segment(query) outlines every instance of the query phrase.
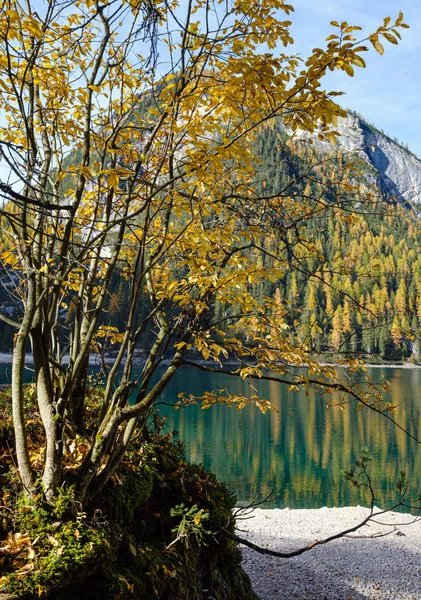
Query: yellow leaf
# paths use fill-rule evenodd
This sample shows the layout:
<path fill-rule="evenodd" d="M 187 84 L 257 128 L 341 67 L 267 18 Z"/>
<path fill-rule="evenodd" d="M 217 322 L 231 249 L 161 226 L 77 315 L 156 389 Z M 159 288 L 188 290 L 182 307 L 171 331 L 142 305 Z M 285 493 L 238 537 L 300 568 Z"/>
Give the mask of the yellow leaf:
<path fill-rule="evenodd" d="M 351 77 L 355 76 L 354 75 L 354 70 L 351 65 L 345 63 L 343 67 L 343 70 Z"/>
<path fill-rule="evenodd" d="M 111 173 L 108 178 L 108 183 L 109 187 L 113 188 L 117 188 L 119 183 L 119 176 L 115 173 Z"/>
<path fill-rule="evenodd" d="M 397 39 L 391 34 L 389 33 L 384 32 L 383 35 L 384 38 L 386 39 L 391 43 L 397 45 L 398 43 Z"/>
<path fill-rule="evenodd" d="M 4 81 L 0 79 L 0 84 L 6 92 L 10 92 L 11 90 L 11 89 Z"/>
<path fill-rule="evenodd" d="M 92 173 L 89 167 L 85 166 L 81 166 L 79 170 L 80 170 L 80 172 L 84 177 L 88 179 L 92 179 L 93 177 Z"/>
<path fill-rule="evenodd" d="M 5 251 L 7 252 L 3 252 L 0 256 L 0 258 L 4 264 L 9 265 L 16 267 L 18 263 L 18 261 L 16 255 L 11 251 Z"/>
<path fill-rule="evenodd" d="M 373 46 L 377 52 L 381 55 L 385 54 L 384 53 L 384 49 L 382 45 L 379 41 L 377 36 L 374 35 L 369 38 Z"/>
<path fill-rule="evenodd" d="M 358 56 L 353 57 L 352 61 L 353 63 L 354 64 L 359 67 L 364 68 L 366 67 L 366 64 L 362 57 Z"/>
<path fill-rule="evenodd" d="M 29 33 L 34 37 L 39 40 L 43 38 L 43 32 L 39 24 L 36 20 L 32 18 L 26 22 L 26 27 Z"/>

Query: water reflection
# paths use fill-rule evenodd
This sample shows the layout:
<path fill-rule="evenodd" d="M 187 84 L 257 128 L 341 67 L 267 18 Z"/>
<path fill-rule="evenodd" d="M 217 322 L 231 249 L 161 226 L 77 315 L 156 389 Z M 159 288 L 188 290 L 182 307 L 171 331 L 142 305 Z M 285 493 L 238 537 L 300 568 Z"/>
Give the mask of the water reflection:
<path fill-rule="evenodd" d="M 260 395 L 270 398 L 280 412 L 263 415 L 255 408 L 249 407 L 241 411 L 217 406 L 205 411 L 192 407 L 177 411 L 165 406 L 159 410 L 168 418 L 169 427 L 178 431 L 182 440 L 188 443 L 187 452 L 189 458 L 214 471 L 234 489 L 240 502 L 247 502 L 256 497 L 264 497 L 273 489 L 276 496 L 276 506 L 304 507 L 341 506 L 368 502 L 368 496 L 352 488 L 343 480 L 342 471 L 348 469 L 360 455 L 363 446 L 368 446 L 373 457 L 370 470 L 376 490 L 377 504 L 384 506 L 395 503 L 397 496 L 395 485 L 401 469 L 409 474 L 413 491 L 421 488 L 421 450 L 414 441 L 381 416 L 367 410 L 357 411 L 352 404 L 343 411 L 336 407 L 326 408 L 326 400 L 311 390 L 308 397 L 300 393 L 288 393 L 284 387 L 272 382 L 258 382 Z M 420 403 L 418 397 L 421 393 L 421 369 L 391 369 L 371 369 L 369 375 L 376 380 L 386 377 L 392 384 L 392 395 L 387 398 L 400 406 L 394 418 L 405 428 L 413 432 L 421 431 Z M 179 391 L 199 393 L 207 389 L 219 389 L 225 386 L 240 393 L 247 391 L 247 383 L 240 381 L 229 381 L 221 375 L 208 375 L 187 370 L 178 374 L 165 395 L 165 401 L 175 402 Z"/>
<path fill-rule="evenodd" d="M 414 494 L 421 489 L 421 447 L 384 418 L 366 409 L 358 412 L 352 404 L 343 411 L 336 407 L 326 408 L 326 399 L 312 391 L 306 396 L 302 393 L 287 392 L 286 388 L 274 382 L 256 382 L 261 396 L 270 399 L 280 412 L 263 415 L 255 407 L 248 407 L 241 412 L 222 406 L 216 406 L 204 412 L 197 407 L 190 407 L 177 411 L 168 406 L 160 405 L 160 413 L 168 418 L 168 427 L 178 431 L 181 439 L 187 443 L 187 455 L 190 460 L 201 463 L 230 485 L 243 504 L 257 497 L 262 498 L 274 490 L 276 501 L 272 506 L 296 508 L 300 507 L 343 506 L 351 504 L 367 504 L 368 497 L 353 489 L 343 480 L 342 471 L 348 469 L 360 455 L 363 446 L 368 446 L 373 457 L 370 469 L 376 490 L 378 506 L 388 506 L 397 500 L 395 483 L 402 468 L 409 476 Z M 369 377 L 378 382 L 383 376 L 390 381 L 392 392 L 386 399 L 399 405 L 395 418 L 404 428 L 414 433 L 421 432 L 421 369 L 369 368 Z M 208 374 L 185 368 L 177 374 L 161 400 L 166 403 L 176 403 L 180 391 L 199 394 L 207 390 L 219 390 L 226 387 L 239 393 L 249 392 L 246 382 L 218 374 Z M 8 381 L 9 366 L 0 364 L 0 383 Z M 33 376 L 28 371 L 28 380 Z"/>

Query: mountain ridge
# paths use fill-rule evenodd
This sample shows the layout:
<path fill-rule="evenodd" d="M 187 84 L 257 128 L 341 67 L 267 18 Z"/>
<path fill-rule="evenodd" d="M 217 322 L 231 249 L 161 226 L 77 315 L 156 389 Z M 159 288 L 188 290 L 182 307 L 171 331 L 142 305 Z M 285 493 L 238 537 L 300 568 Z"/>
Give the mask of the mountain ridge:
<path fill-rule="evenodd" d="M 324 153 L 339 149 L 345 153 L 354 154 L 372 168 L 373 183 L 384 192 L 388 198 L 412 209 L 420 216 L 421 212 L 421 160 L 413 153 L 366 121 L 359 115 L 349 112 L 347 118 L 339 118 L 336 130 L 340 134 L 338 138 L 338 144 L 335 146 L 326 140 L 320 140 L 317 135 L 301 131 L 295 133 L 295 139 L 311 139 L 313 147 L 319 152 Z"/>

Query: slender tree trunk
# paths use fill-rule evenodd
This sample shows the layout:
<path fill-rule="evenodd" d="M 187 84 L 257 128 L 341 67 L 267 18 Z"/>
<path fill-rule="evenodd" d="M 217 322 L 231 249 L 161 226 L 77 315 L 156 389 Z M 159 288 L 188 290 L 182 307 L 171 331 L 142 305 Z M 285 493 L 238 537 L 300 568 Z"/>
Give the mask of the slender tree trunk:
<path fill-rule="evenodd" d="M 108 460 L 110 456 L 105 449 L 112 447 L 115 441 L 117 433 L 121 420 L 121 409 L 117 408 L 111 411 L 99 429 L 97 433 L 91 450 L 81 466 L 78 475 L 76 493 L 76 500 L 84 504 L 88 494 L 88 489 L 92 481 L 97 474 L 99 468 L 102 462 Z M 90 489 L 89 496 L 89 500 L 93 497 Z"/>
<path fill-rule="evenodd" d="M 115 445 L 109 453 L 108 461 L 106 466 L 91 484 L 86 493 L 86 499 L 88 503 L 94 499 L 104 488 L 113 474 L 115 472 L 124 456 L 125 453 L 134 433 L 139 418 L 132 418 L 126 425 L 124 431 L 120 434 L 122 438 L 121 442 Z"/>
<path fill-rule="evenodd" d="M 23 372 L 25 364 L 25 352 L 35 312 L 35 285 L 34 276 L 28 276 L 27 299 L 23 319 L 19 330 L 15 337 L 12 366 L 12 408 L 14 428 L 16 452 L 19 472 L 25 493 L 30 495 L 35 492 L 35 488 L 32 470 L 29 457 L 24 411 Z"/>
<path fill-rule="evenodd" d="M 25 326 L 23 323 L 20 329 L 16 336 L 13 355 L 12 370 L 12 406 L 16 453 L 19 472 L 25 492 L 30 495 L 35 492 L 32 470 L 29 457 L 23 405 L 23 372 L 25 357 L 25 350 L 28 334 L 25 330 Z"/>
<path fill-rule="evenodd" d="M 38 326 L 31 332 L 33 349 L 34 365 L 36 375 L 37 397 L 41 418 L 44 426 L 46 438 L 45 465 L 42 480 L 45 495 L 48 501 L 52 499 L 58 486 L 60 485 L 62 473 L 63 427 L 63 418 L 64 402 L 54 405 L 53 401 L 54 397 L 50 378 L 48 362 L 43 345 L 43 338 L 41 328 Z"/>
<path fill-rule="evenodd" d="M 85 430 L 84 425 L 85 403 L 89 362 L 89 355 L 86 355 L 75 384 L 72 391 L 67 413 L 71 426 L 76 434 L 83 435 Z"/>

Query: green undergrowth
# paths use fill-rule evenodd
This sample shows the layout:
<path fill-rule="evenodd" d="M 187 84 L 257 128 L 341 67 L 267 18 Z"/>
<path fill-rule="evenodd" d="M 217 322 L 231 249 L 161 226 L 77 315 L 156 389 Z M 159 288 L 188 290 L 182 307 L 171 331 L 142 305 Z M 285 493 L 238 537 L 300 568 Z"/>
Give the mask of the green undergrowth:
<path fill-rule="evenodd" d="M 0 525 L 0 593 L 16 594 L 20 598 L 51 598 L 55 600 L 151 600 L 206 600 L 211 597 L 220 600 L 255 599 L 249 580 L 241 568 L 241 556 L 236 544 L 226 534 L 224 530 L 232 531 L 231 513 L 236 499 L 225 485 L 200 466 L 186 463 L 182 445 L 170 435 L 148 434 L 142 439 L 138 439 L 105 490 L 89 510 L 74 501 L 74 487 L 69 484 L 62 487 L 53 504 L 47 504 L 40 499 L 23 500 L 11 450 L 13 442 L 10 423 L 6 417 L 0 430 L 0 502 L 2 506 Z M 38 451 L 35 435 L 31 452 Z"/>

